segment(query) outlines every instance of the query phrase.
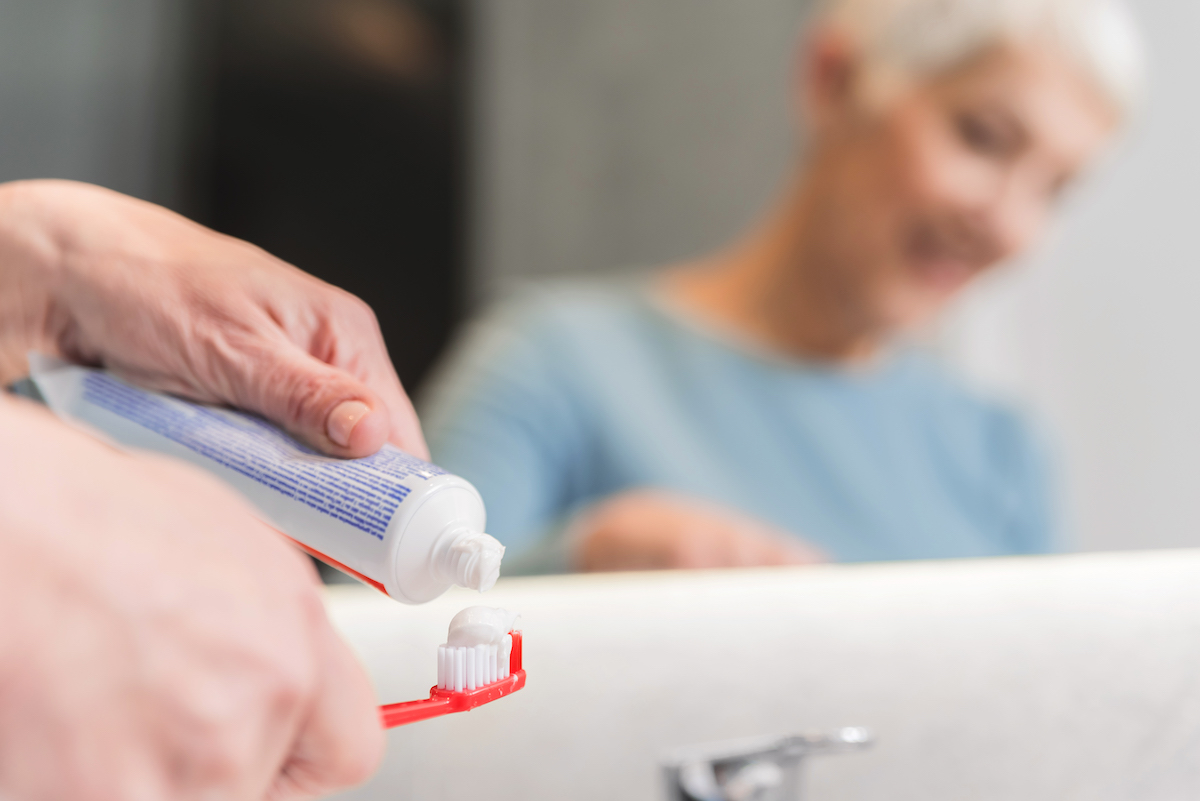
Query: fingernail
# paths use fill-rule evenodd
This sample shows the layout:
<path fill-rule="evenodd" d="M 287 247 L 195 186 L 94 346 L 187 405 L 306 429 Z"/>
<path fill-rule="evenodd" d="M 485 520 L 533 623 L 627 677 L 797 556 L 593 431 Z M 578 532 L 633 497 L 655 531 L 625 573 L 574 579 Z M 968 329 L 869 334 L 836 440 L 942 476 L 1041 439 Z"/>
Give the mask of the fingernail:
<path fill-rule="evenodd" d="M 349 447 L 352 433 L 359 422 L 371 412 L 371 408 L 359 400 L 341 402 L 330 414 L 327 421 L 327 437 L 341 448 Z"/>

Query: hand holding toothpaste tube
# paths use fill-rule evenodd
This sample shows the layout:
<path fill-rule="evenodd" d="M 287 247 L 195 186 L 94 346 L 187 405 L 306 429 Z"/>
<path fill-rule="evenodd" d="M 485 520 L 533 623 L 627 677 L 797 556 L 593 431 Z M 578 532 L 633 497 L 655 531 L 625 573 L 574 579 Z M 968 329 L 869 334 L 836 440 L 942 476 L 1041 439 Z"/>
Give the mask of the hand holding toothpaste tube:
<path fill-rule="evenodd" d="M 0 185 L 0 361 L 0 385 L 26 375 L 25 356 L 31 349 L 81 363 L 101 365 L 140 385 L 207 402 L 225 404 L 261 414 L 320 451 L 336 456 L 367 456 L 387 441 L 423 459 L 429 456 L 417 418 L 389 360 L 375 317 L 367 304 L 242 241 L 221 235 L 159 207 L 96 187 L 65 181 L 32 181 Z"/>

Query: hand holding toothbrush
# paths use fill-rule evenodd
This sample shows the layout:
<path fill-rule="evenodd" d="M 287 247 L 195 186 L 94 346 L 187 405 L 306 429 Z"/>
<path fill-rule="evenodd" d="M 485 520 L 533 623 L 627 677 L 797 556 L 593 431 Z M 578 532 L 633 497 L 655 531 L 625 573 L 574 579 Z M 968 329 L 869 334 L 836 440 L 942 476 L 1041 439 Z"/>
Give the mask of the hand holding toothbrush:
<path fill-rule="evenodd" d="M 382 755 L 383 742 L 373 690 L 360 665 L 326 620 L 311 564 L 248 513 L 240 500 L 209 476 L 174 460 L 119 452 L 61 424 L 40 408 L 0 398 L 0 797 L 34 801 L 46 799 L 187 801 L 218 798 L 235 801 L 311 799 L 366 779 Z"/>

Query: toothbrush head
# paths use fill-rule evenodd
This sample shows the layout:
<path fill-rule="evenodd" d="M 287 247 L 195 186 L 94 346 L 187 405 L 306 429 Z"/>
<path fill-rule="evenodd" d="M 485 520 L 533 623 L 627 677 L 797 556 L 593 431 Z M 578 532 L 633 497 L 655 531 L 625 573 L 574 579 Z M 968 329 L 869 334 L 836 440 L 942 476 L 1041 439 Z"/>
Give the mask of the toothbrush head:
<path fill-rule="evenodd" d="M 467 711 L 518 691 L 525 686 L 526 674 L 522 666 L 523 637 L 520 631 L 514 629 L 505 634 L 498 643 L 461 646 L 441 645 L 438 651 L 438 685 L 432 688 L 428 699 L 381 706 L 382 726 L 390 728 L 451 713 Z"/>
<path fill-rule="evenodd" d="M 507 678 L 513 673 L 514 631 L 502 636 L 500 643 L 482 644 L 471 646 L 455 646 L 447 644 L 438 647 L 438 690 L 454 692 L 472 691 Z M 519 651 L 520 633 L 516 631 L 516 640 Z M 516 670 L 520 670 L 520 658 L 518 653 Z"/>

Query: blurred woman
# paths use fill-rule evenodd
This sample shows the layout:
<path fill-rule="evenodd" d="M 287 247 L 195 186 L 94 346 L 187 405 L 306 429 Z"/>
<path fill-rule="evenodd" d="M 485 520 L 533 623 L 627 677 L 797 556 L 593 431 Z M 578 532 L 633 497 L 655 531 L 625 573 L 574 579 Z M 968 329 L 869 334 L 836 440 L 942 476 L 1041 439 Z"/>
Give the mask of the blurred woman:
<path fill-rule="evenodd" d="M 831 0 L 817 15 L 801 54 L 793 93 L 805 125 L 805 150 L 780 201 L 743 240 L 703 261 L 663 270 L 647 281 L 546 290 L 504 307 L 472 330 L 430 397 L 427 430 L 435 460 L 476 483 L 488 504 L 490 529 L 528 570 L 700 567 L 836 560 L 960 557 L 1043 552 L 1054 548 L 1054 514 L 1044 457 L 1027 424 L 1011 410 L 977 397 L 903 341 L 903 333 L 924 325 L 973 279 L 1025 250 L 1038 239 L 1062 193 L 1099 154 L 1128 110 L 1139 72 L 1137 37 L 1119 0 Z"/>

